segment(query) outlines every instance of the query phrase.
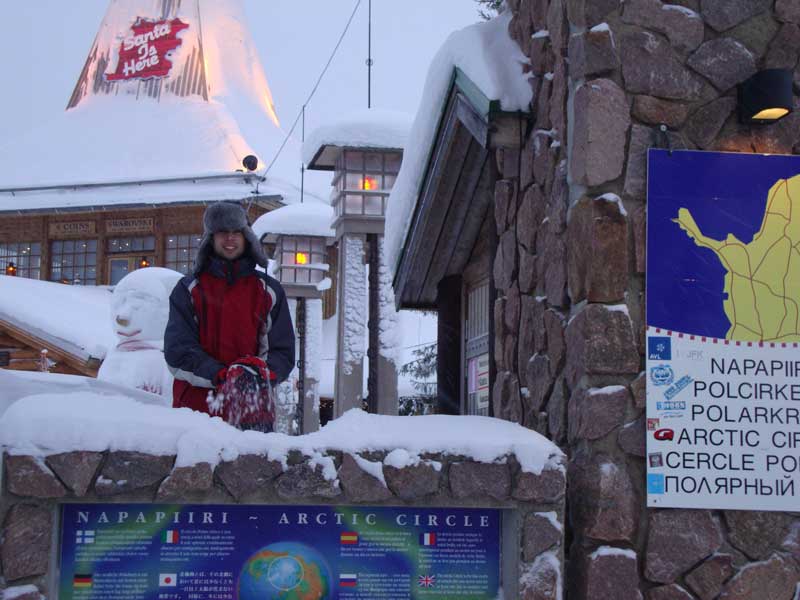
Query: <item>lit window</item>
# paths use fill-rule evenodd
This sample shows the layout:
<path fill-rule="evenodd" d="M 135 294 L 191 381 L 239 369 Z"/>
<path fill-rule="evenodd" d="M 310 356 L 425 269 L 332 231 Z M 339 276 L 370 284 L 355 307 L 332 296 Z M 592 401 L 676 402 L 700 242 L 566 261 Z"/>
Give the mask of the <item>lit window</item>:
<path fill-rule="evenodd" d="M 13 263 L 15 268 L 15 276 L 36 279 L 40 279 L 41 255 L 41 246 L 39 243 L 27 242 L 19 243 L 4 243 L 0 244 L 0 265 L 7 267 L 9 263 Z"/>

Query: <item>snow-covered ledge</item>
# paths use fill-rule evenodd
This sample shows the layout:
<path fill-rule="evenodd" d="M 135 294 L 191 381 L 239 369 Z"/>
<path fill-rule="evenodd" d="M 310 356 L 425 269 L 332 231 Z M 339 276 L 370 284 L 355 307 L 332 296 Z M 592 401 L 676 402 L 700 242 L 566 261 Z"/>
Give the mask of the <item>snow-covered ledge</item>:
<path fill-rule="evenodd" d="M 499 419 L 461 416 L 387 417 L 352 410 L 314 434 L 298 437 L 237 431 L 218 419 L 190 411 L 137 403 L 131 399 L 86 394 L 30 396 L 14 403 L 0 420 L 0 438 L 4 442 L 3 537 L 0 553 L 5 581 L 12 586 L 35 585 L 47 597 L 54 570 L 57 510 L 60 502 L 131 502 L 368 505 L 504 508 L 502 533 L 503 585 L 507 597 L 560 598 L 563 560 L 565 478 L 563 453 L 554 445 L 533 431 Z"/>

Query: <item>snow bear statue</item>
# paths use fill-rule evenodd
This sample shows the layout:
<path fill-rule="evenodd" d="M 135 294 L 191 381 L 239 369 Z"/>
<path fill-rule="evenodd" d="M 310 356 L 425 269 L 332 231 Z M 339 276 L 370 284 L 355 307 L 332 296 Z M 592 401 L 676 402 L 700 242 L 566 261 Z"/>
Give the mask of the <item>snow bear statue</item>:
<path fill-rule="evenodd" d="M 127 275 L 115 286 L 111 302 L 111 325 L 118 339 L 117 346 L 108 352 L 98 372 L 99 379 L 130 387 L 141 389 L 164 397 L 166 405 L 171 405 L 173 379 L 164 360 L 163 339 L 168 318 L 170 293 L 182 276 L 179 272 L 164 268 L 150 267 L 133 271 Z"/>

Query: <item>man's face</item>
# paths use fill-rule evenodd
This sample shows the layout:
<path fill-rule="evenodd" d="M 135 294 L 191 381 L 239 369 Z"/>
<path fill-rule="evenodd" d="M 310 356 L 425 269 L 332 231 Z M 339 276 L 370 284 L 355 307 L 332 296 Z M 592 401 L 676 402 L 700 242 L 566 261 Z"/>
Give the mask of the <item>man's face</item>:
<path fill-rule="evenodd" d="M 219 256 L 228 260 L 234 260 L 240 257 L 243 253 L 245 249 L 245 239 L 243 234 L 239 230 L 234 232 L 219 232 L 213 234 L 213 244 L 215 253 Z"/>

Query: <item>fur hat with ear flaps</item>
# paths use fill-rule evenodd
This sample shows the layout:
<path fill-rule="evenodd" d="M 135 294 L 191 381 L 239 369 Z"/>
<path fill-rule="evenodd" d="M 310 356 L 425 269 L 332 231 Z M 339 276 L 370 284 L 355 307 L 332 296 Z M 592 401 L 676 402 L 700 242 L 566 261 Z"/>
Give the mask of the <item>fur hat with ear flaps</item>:
<path fill-rule="evenodd" d="M 260 242 L 250 226 L 245 210 L 240 204 L 233 202 L 217 202 L 208 206 L 203 217 L 204 233 L 200 243 L 194 265 L 194 273 L 197 274 L 207 265 L 209 257 L 213 254 L 213 234 L 225 231 L 241 231 L 246 241 L 246 247 L 244 255 L 248 255 L 254 259 L 256 263 L 266 269 L 268 264 L 268 259 L 264 253 Z"/>

